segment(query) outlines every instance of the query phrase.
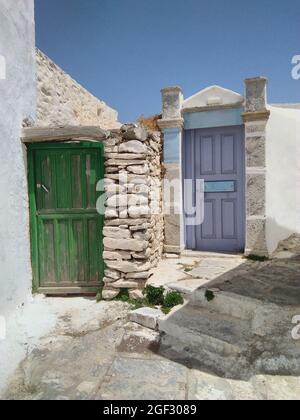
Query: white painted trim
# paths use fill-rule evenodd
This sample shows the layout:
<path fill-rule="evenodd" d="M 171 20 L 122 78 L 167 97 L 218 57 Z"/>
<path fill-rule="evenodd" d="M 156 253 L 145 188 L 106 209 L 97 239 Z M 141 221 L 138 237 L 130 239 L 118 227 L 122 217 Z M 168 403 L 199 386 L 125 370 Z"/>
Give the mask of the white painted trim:
<path fill-rule="evenodd" d="M 266 167 L 246 167 L 246 174 L 266 174 L 266 170 L 267 171 Z"/>
<path fill-rule="evenodd" d="M 217 85 L 213 85 L 206 88 L 200 91 L 188 98 L 184 100 L 182 107 L 184 111 L 185 109 L 198 108 L 206 108 L 213 109 L 228 106 L 244 105 L 244 97 L 238 93 L 228 89 L 223 88 Z M 215 104 L 211 103 L 210 104 L 211 100 L 217 100 Z"/>
<path fill-rule="evenodd" d="M 247 216 L 247 221 L 263 220 L 266 220 L 266 216 L 262 215 L 255 215 L 253 216 Z"/>

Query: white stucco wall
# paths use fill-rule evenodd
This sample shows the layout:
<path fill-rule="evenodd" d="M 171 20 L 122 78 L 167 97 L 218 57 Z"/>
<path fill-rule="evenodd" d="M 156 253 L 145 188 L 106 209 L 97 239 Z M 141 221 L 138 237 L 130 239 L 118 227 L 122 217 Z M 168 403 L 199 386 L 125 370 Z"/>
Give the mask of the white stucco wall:
<path fill-rule="evenodd" d="M 271 253 L 276 249 L 278 242 L 289 237 L 292 233 L 300 233 L 300 125 L 300 110 L 287 109 L 274 107 L 269 107 L 271 113 L 266 132 L 266 149 L 267 169 L 266 192 L 267 237 L 267 243 L 268 249 Z"/>
<path fill-rule="evenodd" d="M 25 118 L 34 117 L 36 100 L 35 63 L 34 8 L 34 0 L 0 0 L 0 56 L 5 57 L 6 67 L 6 79 L 0 81 L 0 316 L 3 316 L 24 302 L 31 294 L 32 275 L 31 275 L 27 188 L 26 155 L 20 141 L 22 122 Z"/>

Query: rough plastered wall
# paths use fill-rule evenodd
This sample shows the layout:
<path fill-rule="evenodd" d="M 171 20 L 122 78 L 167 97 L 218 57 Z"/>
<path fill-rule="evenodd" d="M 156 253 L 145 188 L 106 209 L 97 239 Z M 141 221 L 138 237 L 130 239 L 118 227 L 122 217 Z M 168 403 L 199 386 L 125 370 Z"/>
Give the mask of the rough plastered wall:
<path fill-rule="evenodd" d="M 25 118 L 34 119 L 35 115 L 36 93 L 35 70 L 34 0 L 0 0 L 0 54 L 4 59 L 6 70 L 6 77 L 0 79 L 0 237 L 0 316 L 15 308 L 30 296 L 32 281 L 30 258 L 30 250 L 26 163 L 26 153 L 20 141 L 22 122 Z"/>
<path fill-rule="evenodd" d="M 75 81 L 44 54 L 40 50 L 36 50 L 37 72 L 37 118 L 36 125 L 41 126 L 87 125 L 99 126 L 105 129 L 110 129 L 119 128 L 118 117 L 118 113 L 103 102 L 95 97 Z"/>
<path fill-rule="evenodd" d="M 105 161 L 106 173 L 104 183 L 106 193 L 105 202 L 104 253 L 104 258 L 106 266 L 104 282 L 103 299 L 111 299 L 117 296 L 121 289 L 128 289 L 132 298 L 142 297 L 142 290 L 151 273 L 151 269 L 156 265 L 161 256 L 163 248 L 163 235 L 164 231 L 162 209 L 162 173 L 161 162 L 162 140 L 161 133 L 149 131 L 140 126 L 126 125 L 119 130 L 111 133 L 105 142 Z"/>
<path fill-rule="evenodd" d="M 295 234 L 300 234 L 300 125 L 300 110 L 287 109 L 274 107 L 270 107 L 271 114 L 266 129 L 266 159 L 267 167 L 266 190 L 266 208 L 267 224 L 266 231 L 268 251 L 271 253 L 275 250 L 279 242 L 288 238 Z"/>

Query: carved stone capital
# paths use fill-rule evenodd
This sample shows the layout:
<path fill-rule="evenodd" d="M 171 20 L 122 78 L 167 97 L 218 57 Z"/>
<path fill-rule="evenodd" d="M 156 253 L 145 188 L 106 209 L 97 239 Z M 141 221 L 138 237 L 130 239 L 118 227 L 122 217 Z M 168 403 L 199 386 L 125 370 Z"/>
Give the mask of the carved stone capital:
<path fill-rule="evenodd" d="M 184 119 L 182 118 L 178 118 L 176 119 L 164 119 L 158 120 L 158 125 L 163 131 L 163 129 L 174 128 L 182 129 L 184 125 Z"/>
<path fill-rule="evenodd" d="M 264 110 L 262 111 L 250 112 L 246 112 L 242 114 L 243 121 L 246 123 L 248 122 L 261 121 L 266 121 L 269 119 L 270 115 L 270 111 L 268 110 Z"/>

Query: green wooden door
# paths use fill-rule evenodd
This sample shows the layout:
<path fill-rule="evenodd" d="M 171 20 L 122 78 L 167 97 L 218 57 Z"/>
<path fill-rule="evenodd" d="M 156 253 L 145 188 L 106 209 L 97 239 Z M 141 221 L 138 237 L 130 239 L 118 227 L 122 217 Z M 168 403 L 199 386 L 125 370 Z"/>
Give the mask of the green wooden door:
<path fill-rule="evenodd" d="M 103 274 L 102 242 L 103 217 L 96 212 L 96 203 L 100 193 L 96 191 L 97 182 L 104 178 L 103 155 L 102 143 L 86 142 L 79 143 L 43 144 L 29 146 L 29 185 L 31 220 L 32 258 L 34 276 L 34 288 L 42 292 L 51 294 L 64 293 L 84 293 L 97 291 L 101 285 Z"/>

